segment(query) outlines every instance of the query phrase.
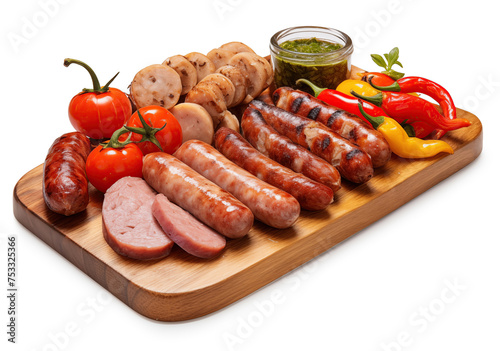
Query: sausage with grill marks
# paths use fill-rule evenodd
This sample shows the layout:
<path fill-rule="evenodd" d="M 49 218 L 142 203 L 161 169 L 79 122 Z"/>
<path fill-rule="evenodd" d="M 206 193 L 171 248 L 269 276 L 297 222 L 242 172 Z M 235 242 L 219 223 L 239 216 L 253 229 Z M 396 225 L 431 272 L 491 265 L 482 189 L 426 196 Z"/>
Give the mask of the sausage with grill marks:
<path fill-rule="evenodd" d="M 325 160 L 314 154 L 305 148 L 292 142 L 289 138 L 282 135 L 266 123 L 260 112 L 252 107 L 248 107 L 243 114 L 241 121 L 241 127 L 243 136 L 259 151 L 266 156 L 286 167 L 298 173 L 302 173 L 307 177 L 325 185 L 331 188 L 334 193 L 340 189 L 341 185 L 341 178 L 337 169 Z"/>
<path fill-rule="evenodd" d="M 391 151 L 389 145 L 380 132 L 375 130 L 360 118 L 348 112 L 328 104 L 314 97 L 307 93 L 287 87 L 282 87 L 273 92 L 273 100 L 276 106 L 300 116 L 306 117 L 321 123 L 325 125 L 343 137 L 356 144 L 363 150 L 371 156 L 372 163 L 375 168 L 385 165 L 389 160 L 391 156 Z"/>
<path fill-rule="evenodd" d="M 270 125 L 277 131 L 283 135 L 289 138 L 295 143 L 307 148 L 312 152 L 326 160 L 338 169 L 342 177 L 354 183 L 364 183 L 373 177 L 374 172 L 370 156 L 356 145 L 347 140 L 324 125 L 320 123 L 284 110 L 274 106 L 266 104 L 258 100 L 254 100 L 250 105 L 261 113 L 264 119 Z"/>
<path fill-rule="evenodd" d="M 170 200 L 190 213 L 204 223 L 208 225 L 223 235 L 230 238 L 238 238 L 247 234 L 253 224 L 254 217 L 250 209 L 232 195 L 204 177 L 174 156 L 160 152 L 146 154 L 143 161 L 143 176 L 147 183 L 157 191 L 165 195 Z"/>
<path fill-rule="evenodd" d="M 233 195 L 243 203 L 250 208 L 256 218 L 266 224 L 276 228 L 286 228 L 292 226 L 300 214 L 300 206 L 296 199 L 289 194 L 265 182 L 238 166 L 210 145 L 196 140 L 192 140 L 185 143 L 176 151 L 175 156 L 199 173 Z M 228 128 L 222 128 L 218 131 L 227 130 L 237 134 L 237 133 Z M 217 131 L 216 135 L 221 135 Z"/>
<path fill-rule="evenodd" d="M 315 211 L 325 209 L 333 200 L 333 191 L 327 186 L 312 180 L 299 173 L 296 173 L 263 155 L 239 134 L 227 128 L 221 128 L 216 132 L 215 139 L 215 145 L 218 150 L 233 162 L 267 183 L 279 188 L 296 198 L 298 202 L 303 209 Z"/>

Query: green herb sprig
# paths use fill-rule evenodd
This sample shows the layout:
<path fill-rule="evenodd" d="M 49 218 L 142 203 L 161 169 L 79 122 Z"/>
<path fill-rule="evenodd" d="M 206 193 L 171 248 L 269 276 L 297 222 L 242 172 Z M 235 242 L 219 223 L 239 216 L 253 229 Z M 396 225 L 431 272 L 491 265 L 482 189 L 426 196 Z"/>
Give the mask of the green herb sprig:
<path fill-rule="evenodd" d="M 371 58 L 376 64 L 384 69 L 383 73 L 387 75 L 396 80 L 402 78 L 406 74 L 395 71 L 392 68 L 393 65 L 397 65 L 403 68 L 403 65 L 399 61 L 399 51 L 398 47 L 394 47 L 388 54 L 384 54 L 384 58 L 380 55 L 376 54 L 371 54 Z"/>

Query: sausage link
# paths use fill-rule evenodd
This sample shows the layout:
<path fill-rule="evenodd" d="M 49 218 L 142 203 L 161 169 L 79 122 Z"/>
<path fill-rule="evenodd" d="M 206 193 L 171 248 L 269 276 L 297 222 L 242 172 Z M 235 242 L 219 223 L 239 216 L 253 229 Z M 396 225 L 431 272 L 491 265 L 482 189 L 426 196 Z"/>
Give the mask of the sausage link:
<path fill-rule="evenodd" d="M 201 221 L 225 236 L 231 238 L 238 238 L 247 234 L 253 224 L 254 217 L 250 209 L 228 192 L 222 189 L 173 156 L 166 153 L 158 152 L 147 154 L 143 159 L 143 176 L 147 183 L 157 191 L 165 195 L 170 200 L 190 213 Z"/>
<path fill-rule="evenodd" d="M 326 160 L 338 169 L 343 178 L 355 183 L 364 183 L 373 177 L 373 168 L 370 156 L 357 146 L 320 123 L 284 110 L 274 106 L 266 104 L 258 100 L 254 100 L 250 105 L 261 113 L 264 119 L 270 125 L 277 131 L 290 139 L 295 143 L 307 148 L 312 152 Z"/>
<path fill-rule="evenodd" d="M 324 210 L 333 200 L 333 191 L 328 187 L 312 180 L 299 173 L 297 173 L 266 157 L 257 150 L 239 134 L 227 128 L 222 128 L 216 133 L 215 140 L 215 146 L 227 157 L 238 165 L 259 178 L 268 183 L 283 190 L 296 198 L 302 208 L 308 210 Z"/>
<path fill-rule="evenodd" d="M 282 87 L 273 92 L 273 100 L 277 107 L 296 114 L 319 122 L 325 125 L 338 134 L 357 145 L 371 157 L 372 163 L 375 168 L 385 165 L 389 160 L 391 156 L 391 151 L 389 145 L 380 132 L 371 128 L 368 124 L 358 117 L 348 112 L 328 104 L 314 97 L 307 93 L 287 87 Z"/>
<path fill-rule="evenodd" d="M 83 133 L 77 132 L 72 132 L 63 135 L 55 140 L 49 150 L 44 163 L 43 172 L 43 197 L 49 209 L 57 213 L 68 216 L 85 210 L 89 202 L 88 183 L 85 171 L 85 166 L 86 160 L 90 152 L 90 141 Z"/>
<path fill-rule="evenodd" d="M 341 178 L 337 169 L 328 162 L 312 153 L 303 147 L 294 143 L 288 138 L 280 134 L 265 122 L 260 112 L 252 107 L 248 107 L 243 114 L 241 122 L 242 135 L 259 151 L 266 156 L 286 167 L 311 179 L 330 187 L 334 193 L 340 189 L 341 185 Z"/>
<path fill-rule="evenodd" d="M 296 199 L 289 194 L 261 180 L 235 164 L 214 148 L 206 143 L 196 140 L 192 140 L 183 144 L 176 152 L 174 156 L 178 158 L 196 171 L 232 194 L 250 208 L 256 218 L 266 224 L 276 228 L 286 228 L 291 226 L 297 219 L 300 214 L 300 206 Z M 223 127 L 219 130 L 228 130 L 237 133 L 228 128 Z"/>

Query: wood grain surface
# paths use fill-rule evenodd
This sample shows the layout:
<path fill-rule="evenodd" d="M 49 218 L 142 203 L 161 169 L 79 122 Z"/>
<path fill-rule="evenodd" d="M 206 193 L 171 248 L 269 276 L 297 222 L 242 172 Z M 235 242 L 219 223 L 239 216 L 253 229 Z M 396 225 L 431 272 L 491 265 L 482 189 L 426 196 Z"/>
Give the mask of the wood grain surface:
<path fill-rule="evenodd" d="M 196 318 L 218 310 L 249 294 L 313 258 L 394 210 L 472 162 L 482 151 L 482 126 L 480 120 L 472 114 L 462 110 L 457 110 L 458 117 L 467 118 L 473 123 L 470 127 L 448 133 L 444 138 L 456 151 L 453 155 L 441 155 L 425 160 L 407 160 L 393 156 L 387 165 L 376 170 L 375 175 L 368 183 L 356 186 L 345 181 L 341 190 L 336 194 L 334 203 L 322 212 L 303 212 L 293 227 L 285 230 L 273 229 L 257 221 L 246 237 L 229 241 L 221 256 L 212 260 L 197 259 L 175 246 L 170 256 L 162 260 L 142 262 L 122 257 L 115 253 L 103 239 L 101 209 L 103 195 L 90 185 L 91 200 L 87 210 L 79 214 L 67 217 L 51 212 L 45 205 L 42 194 L 42 165 L 31 170 L 19 180 L 14 190 L 14 215 L 20 223 L 134 310 L 147 317 L 163 321 L 176 321 Z"/>

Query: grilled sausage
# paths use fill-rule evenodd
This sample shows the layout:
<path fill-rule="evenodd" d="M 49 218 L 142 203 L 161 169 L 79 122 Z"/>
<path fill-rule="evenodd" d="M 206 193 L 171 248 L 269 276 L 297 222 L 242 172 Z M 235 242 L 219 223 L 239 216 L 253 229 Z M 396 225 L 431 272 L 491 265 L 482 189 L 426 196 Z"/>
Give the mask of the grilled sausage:
<path fill-rule="evenodd" d="M 335 192 L 341 188 L 341 178 L 337 169 L 325 160 L 315 155 L 303 147 L 294 143 L 288 138 L 280 134 L 265 122 L 260 112 L 252 107 L 248 107 L 243 114 L 241 122 L 242 135 L 259 151 L 266 156 L 298 173 L 302 173 L 307 177 L 325 185 L 331 188 Z"/>
<path fill-rule="evenodd" d="M 343 137 L 356 144 L 363 150 L 370 155 L 372 162 L 374 168 L 380 167 L 386 164 L 389 160 L 391 156 L 391 149 L 381 133 L 375 130 L 360 118 L 343 110 L 328 104 L 314 97 L 307 93 L 287 87 L 282 87 L 273 92 L 273 99 L 276 106 L 295 114 L 315 120 L 325 125 Z"/>
<path fill-rule="evenodd" d="M 272 160 L 262 154 L 254 148 L 239 134 L 227 128 L 221 128 L 216 132 L 215 139 L 215 145 L 223 154 L 238 165 L 264 181 L 287 192 L 296 198 L 302 208 L 308 210 L 324 210 L 333 200 L 333 191 L 327 186 L 312 180 L 299 173 L 296 173 L 291 170 Z"/>
<path fill-rule="evenodd" d="M 164 194 L 168 199 L 189 212 L 194 216 L 223 235 L 230 238 L 238 238 L 247 234 L 253 224 L 254 217 L 250 209 L 229 193 L 213 183 L 173 156 L 166 153 L 157 152 L 148 154 L 144 157 L 143 166 L 143 175 L 148 184 L 159 192 Z"/>
<path fill-rule="evenodd" d="M 338 169 L 341 175 L 346 179 L 354 183 L 363 183 L 372 178 L 374 172 L 370 156 L 358 147 L 320 123 L 284 110 L 272 105 L 268 105 L 258 100 L 254 100 L 250 105 L 261 113 L 266 122 L 270 125 L 277 131 L 290 139 L 295 143 L 307 148 L 312 152 L 326 160 Z"/>
<path fill-rule="evenodd" d="M 63 135 L 55 140 L 49 150 L 44 163 L 43 170 L 43 180 L 42 187 L 44 200 L 50 210 L 68 216 L 85 210 L 89 202 L 88 183 L 86 176 L 85 169 L 86 160 L 90 151 L 90 141 L 83 133 L 77 132 L 71 132 Z"/>
<path fill-rule="evenodd" d="M 181 146 L 174 155 L 193 169 L 232 194 L 252 210 L 255 218 L 270 226 L 277 228 L 286 228 L 291 226 L 297 219 L 300 214 L 300 206 L 296 199 L 289 194 L 261 180 L 235 164 L 210 145 L 199 141 L 191 140 Z M 227 127 L 220 130 L 230 130 Z"/>

